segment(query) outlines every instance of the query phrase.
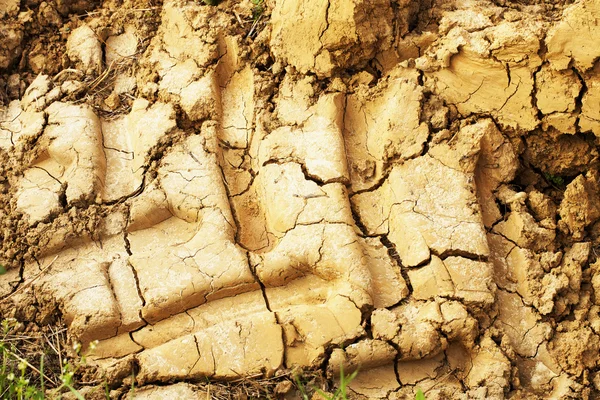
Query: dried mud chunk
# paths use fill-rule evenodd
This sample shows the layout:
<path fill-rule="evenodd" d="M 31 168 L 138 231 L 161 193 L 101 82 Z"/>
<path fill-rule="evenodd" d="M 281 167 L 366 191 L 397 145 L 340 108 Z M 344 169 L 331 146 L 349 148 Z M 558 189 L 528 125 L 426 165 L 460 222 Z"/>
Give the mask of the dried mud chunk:
<path fill-rule="evenodd" d="M 573 176 L 586 171 L 598 163 L 598 152 L 595 147 L 579 136 L 554 134 L 550 135 L 536 132 L 525 137 L 527 146 L 524 155 L 525 160 L 545 173 L 560 176 Z"/>
<path fill-rule="evenodd" d="M 540 111 L 545 114 L 543 127 L 549 125 L 563 133 L 568 133 L 572 134 L 576 133 L 576 116 L 574 112 L 576 105 L 576 100 L 582 88 L 582 84 L 573 70 L 567 70 L 558 72 L 553 70 L 550 66 L 544 65 L 540 71 L 536 74 L 536 104 Z"/>
<path fill-rule="evenodd" d="M 443 353 L 431 358 L 409 361 L 400 361 L 396 363 L 399 380 L 403 386 L 397 391 L 390 394 L 389 399 L 396 400 L 414 399 L 416 396 L 417 389 L 421 389 L 426 395 L 428 399 L 460 399 L 464 394 L 464 386 L 457 376 L 461 376 L 461 372 L 456 370 L 454 367 L 450 368 L 448 359 Z M 442 380 L 443 384 L 439 385 Z"/>
<path fill-rule="evenodd" d="M 158 33 L 153 39 L 149 62 L 153 63 L 157 62 L 159 74 L 175 65 L 175 60 L 182 62 L 191 59 L 200 68 L 208 66 L 217 56 L 216 38 L 218 29 L 206 29 L 211 25 L 211 21 L 218 23 L 213 7 L 208 7 L 198 4 L 186 4 L 184 7 L 180 1 L 166 1 L 163 7 L 161 22 Z"/>
<path fill-rule="evenodd" d="M 107 38 L 105 46 L 105 62 L 107 66 L 111 66 L 113 62 L 117 62 L 124 58 L 128 58 L 134 56 L 137 50 L 139 37 L 138 37 L 133 26 L 128 25 L 125 29 L 125 32 L 119 35 L 114 35 Z"/>
<path fill-rule="evenodd" d="M 47 301 L 59 303 L 67 324 L 71 333 L 81 342 L 86 343 L 92 340 L 107 338 L 116 335 L 118 329 L 121 324 L 121 316 L 119 306 L 111 289 L 110 278 L 108 270 L 112 261 L 97 245 L 85 245 L 62 251 L 54 263 L 61 268 L 36 284 L 36 293 Z M 104 243 L 105 249 L 116 250 L 114 243 Z M 47 265 L 53 257 L 47 257 L 45 261 Z M 125 249 L 121 247 L 121 252 L 125 253 Z"/>
<path fill-rule="evenodd" d="M 285 347 L 285 362 L 287 367 L 300 366 L 305 365 L 314 367 L 321 364 L 325 358 L 325 348 L 334 345 L 338 345 L 352 341 L 365 334 L 365 330 L 361 325 L 362 314 L 350 297 L 334 294 L 323 294 L 329 297 L 324 301 L 318 298 L 312 300 L 310 295 L 303 295 L 304 301 L 296 303 L 299 299 L 290 298 L 285 289 L 279 288 L 270 288 L 266 292 L 271 309 L 275 311 L 280 325 L 283 329 L 283 336 Z M 295 283 L 288 288 L 301 288 L 302 280 Z M 316 281 L 313 279 L 304 279 L 305 282 Z"/>
<path fill-rule="evenodd" d="M 50 90 L 53 84 L 49 76 L 47 75 L 39 74 L 26 90 L 21 100 L 21 105 L 24 110 L 32 109 L 36 111 L 41 111 L 46 105 L 46 100 L 45 96 Z"/>
<path fill-rule="evenodd" d="M 428 153 L 434 158 L 439 161 L 444 165 L 456 170 L 471 174 L 475 171 L 481 150 L 481 142 L 484 136 L 489 135 L 492 131 L 496 129 L 492 121 L 488 119 L 479 121 L 474 124 L 464 126 L 449 140 L 440 142 L 433 145 Z"/>
<path fill-rule="evenodd" d="M 585 0 L 576 3 L 566 8 L 560 21 L 549 30 L 546 40 L 548 51 L 546 58 L 550 61 L 553 68 L 557 70 L 567 69 L 572 60 L 576 67 L 584 71 L 592 67 L 593 64 L 600 55 L 600 50 L 596 39 L 600 33 L 600 27 L 596 21 L 600 18 L 600 3 L 595 0 Z"/>
<path fill-rule="evenodd" d="M 45 120 L 44 113 L 31 110 L 24 111 L 19 101 L 16 100 L 9 103 L 8 107 L 4 110 L 0 110 L 0 148 L 7 150 L 11 150 L 15 145 L 18 151 L 23 147 L 24 143 L 37 137 L 41 134 L 45 124 Z"/>
<path fill-rule="evenodd" d="M 569 379 L 564 379 L 567 374 L 561 374 L 561 368 L 555 363 L 550 355 L 548 355 L 546 342 L 538 348 L 538 354 L 533 358 L 516 358 L 516 366 L 521 387 L 526 389 L 527 393 L 531 391 L 539 395 L 551 393 L 552 398 L 560 398 L 570 392 L 569 385 Z"/>
<path fill-rule="evenodd" d="M 18 185 L 17 202 L 18 209 L 29 216 L 30 223 L 43 220 L 60 207 L 59 198 L 65 185 L 64 194 L 68 205 L 83 202 L 96 201 L 102 192 L 106 167 L 102 144 L 100 121 L 89 106 L 77 106 L 55 101 L 46 111 L 48 115 L 48 125 L 40 140 L 44 150 L 30 168 L 26 170 Z M 40 203 L 39 199 L 40 194 L 49 201 Z"/>
<path fill-rule="evenodd" d="M 472 346 L 476 331 L 476 321 L 470 317 L 462 305 L 456 302 L 442 303 L 441 307 L 437 302 L 425 302 L 413 300 L 390 310 L 384 309 L 378 309 L 373 312 L 371 318 L 373 337 L 381 340 L 390 341 L 396 344 L 400 351 L 399 360 L 414 360 L 433 357 L 446 349 L 449 340 L 462 342 L 468 346 Z"/>
<path fill-rule="evenodd" d="M 144 348 L 148 349 L 153 348 L 182 336 L 188 335 L 227 321 L 244 318 L 250 315 L 264 313 L 268 311 L 262 292 L 256 290 L 212 301 L 190 309 L 183 313 L 177 314 L 153 324 L 148 325 L 136 331 L 131 333 L 131 337 Z M 99 347 L 107 350 L 106 355 L 111 355 L 112 348 L 103 346 L 104 342 L 100 342 Z M 130 335 L 120 335 L 124 337 Z"/>
<path fill-rule="evenodd" d="M 144 351 L 137 356 L 140 368 L 137 378 L 139 384 L 156 381 L 166 382 L 175 379 L 190 379 L 204 377 L 213 377 L 217 379 L 231 379 L 262 372 L 271 374 L 283 364 L 283 354 L 282 331 L 275 318 L 274 314 L 267 312 L 260 314 L 255 314 L 250 317 L 219 323 L 194 334 L 181 337 L 149 350 Z"/>
<path fill-rule="evenodd" d="M 549 351 L 561 368 L 566 372 L 578 376 L 587 368 L 594 368 L 600 363 L 600 337 L 587 327 L 580 328 L 558 330 L 549 344 Z"/>
<path fill-rule="evenodd" d="M 535 251 L 547 249 L 554 240 L 556 235 L 555 230 L 542 227 L 537 223 L 531 215 L 525 212 L 512 211 L 506 220 L 499 222 L 494 228 L 494 232 L 498 233 L 517 244 L 520 247 L 530 249 Z"/>
<path fill-rule="evenodd" d="M 214 99 L 216 91 L 212 77 L 209 75 L 195 82 L 190 83 L 190 85 L 181 90 L 181 106 L 190 120 L 195 121 L 206 118 L 212 117 L 217 109 Z"/>
<path fill-rule="evenodd" d="M 57 10 L 64 16 L 73 13 L 84 13 L 93 9 L 99 2 L 92 0 L 57 0 L 56 3 Z"/>
<path fill-rule="evenodd" d="M 468 349 L 473 348 L 476 339 L 479 332 L 477 320 L 470 315 L 464 305 L 457 301 L 445 301 L 439 306 L 444 320 L 441 330 L 451 342 L 459 342 Z"/>
<path fill-rule="evenodd" d="M 408 288 L 400 273 L 400 268 L 393 259 L 389 256 L 387 248 L 376 238 L 360 238 L 364 251 L 368 258 L 371 276 L 373 304 L 375 308 L 379 308 L 390 307 L 397 304 L 409 294 Z"/>
<path fill-rule="evenodd" d="M 496 117 L 501 125 L 528 130 L 535 128 L 538 123 L 536 110 L 532 107 L 533 71 L 541 62 L 540 57 L 530 55 L 536 54 L 540 44 L 536 32 L 536 24 L 527 25 L 505 21 L 485 31 L 470 33 L 465 28 L 458 26 L 448 33 L 449 39 L 442 41 L 429 51 L 428 55 L 417 60 L 417 67 L 425 71 L 426 85 L 432 88 L 433 92 L 445 99 L 446 103 L 454 105 L 461 115 L 466 116 L 476 113 L 490 113 Z M 527 58 L 523 54 L 530 54 Z"/>
<path fill-rule="evenodd" d="M 552 331 L 550 324 L 540 322 L 541 318 L 535 311 L 523 303 L 519 295 L 499 290 L 497 293 L 497 299 L 499 307 L 499 316 L 495 323 L 505 334 L 509 343 L 518 354 L 525 357 L 532 357 L 537 354 L 539 345 L 544 341 L 550 338 Z"/>
<path fill-rule="evenodd" d="M 186 383 L 171 384 L 173 385 L 163 386 L 149 387 L 138 390 L 135 391 L 135 395 L 131 394 L 127 399 L 150 400 L 176 399 L 183 400 L 199 400 L 204 399 L 209 395 L 207 392 L 199 390 L 197 386 Z"/>
<path fill-rule="evenodd" d="M 314 181 L 305 179 L 301 166 L 295 163 L 269 164 L 262 168 L 255 182 L 261 185 L 265 216 L 266 228 L 274 237 L 285 239 L 286 234 L 295 229 L 317 227 L 321 224 L 346 223 L 351 226 L 351 214 L 347 203 L 345 189 L 341 183 L 332 183 L 320 186 Z"/>
<path fill-rule="evenodd" d="M 573 112 L 575 108 L 576 98 L 579 95 L 582 85 L 577 76 L 573 70 L 555 71 L 545 64 L 540 71 L 536 74 L 536 103 L 541 112 L 545 114 L 549 114 L 557 112 Z"/>
<path fill-rule="evenodd" d="M 207 153 L 203 148 L 203 139 L 198 136 L 192 136 L 172 150 L 163 160 L 163 164 L 157 174 L 163 188 L 166 201 L 159 197 L 160 204 L 152 204 L 150 197 L 145 203 L 150 209 L 136 211 L 137 214 L 147 215 L 166 208 L 175 218 L 170 218 L 159 224 L 144 229 L 133 231 L 129 234 L 131 253 L 130 262 L 137 272 L 141 292 L 146 302 L 142 310 L 145 319 L 154 322 L 203 303 L 209 300 L 239 293 L 255 288 L 255 282 L 249 269 L 247 257 L 233 242 L 232 218 L 215 156 Z M 156 245 L 162 243 L 168 250 Z M 225 271 L 222 265 L 228 265 Z"/>
<path fill-rule="evenodd" d="M 275 112 L 278 119 L 283 123 L 289 125 L 296 125 L 301 124 L 310 118 L 313 113 L 321 111 L 313 105 L 321 99 L 321 96 L 316 95 L 314 86 L 316 78 L 310 75 L 302 77 L 286 74 L 279 88 L 277 99 L 277 106 Z"/>
<path fill-rule="evenodd" d="M 47 26 L 60 27 L 62 23 L 62 19 L 55 7 L 47 2 L 43 1 L 40 5 L 37 17 L 39 23 L 43 26 Z"/>
<path fill-rule="evenodd" d="M 490 233 L 488 236 L 488 242 L 490 246 L 491 257 L 495 270 L 495 283 L 502 289 L 507 290 L 512 292 L 516 291 L 523 297 L 527 299 L 528 305 L 532 301 L 531 297 L 532 293 L 528 281 L 531 278 L 540 278 L 544 272 L 542 266 L 536 263 L 534 254 L 530 251 L 525 249 L 521 249 L 502 235 Z"/>
<path fill-rule="evenodd" d="M 34 167 L 24 172 L 23 176 L 19 181 L 19 189 L 17 193 L 17 210 L 29 216 L 29 223 L 34 223 L 45 219 L 49 216 L 58 212 L 62 209 L 60 198 L 62 185 L 55 178 L 42 167 Z"/>
<path fill-rule="evenodd" d="M 388 178 L 380 188 L 374 191 L 358 194 L 352 197 L 352 203 L 370 235 L 387 235 L 396 248 L 404 265 L 411 267 L 419 265 L 429 260 L 431 252 L 438 255 L 453 253 L 487 256 L 488 250 L 472 181 L 469 175 L 446 166 L 431 156 L 424 156 L 406 162 L 399 166 L 394 166 Z M 463 207 L 456 207 L 455 204 L 467 205 Z"/>
<path fill-rule="evenodd" d="M 413 289 L 413 297 L 422 300 L 433 299 L 438 296 L 445 297 L 455 297 L 462 300 L 467 304 L 475 304 L 492 303 L 494 299 L 493 295 L 492 268 L 488 263 L 475 261 L 460 257 L 449 257 L 443 260 L 433 255 L 430 263 L 423 267 L 408 272 Z"/>
<path fill-rule="evenodd" d="M 107 271 L 108 276 L 116 300 L 120 307 L 121 321 L 119 328 L 118 333 L 131 331 L 136 329 L 143 325 L 138 311 L 143 307 L 143 302 L 138 293 L 136 280 L 137 278 L 135 272 L 124 255 L 115 256 Z"/>
<path fill-rule="evenodd" d="M 367 369 L 373 367 L 378 367 L 387 364 L 395 359 L 397 353 L 394 347 L 384 341 L 369 339 L 365 339 L 341 349 L 334 349 L 331 355 L 328 365 L 328 372 L 334 375 L 339 376 L 342 367 L 345 373 L 352 373 L 356 368 Z"/>
<path fill-rule="evenodd" d="M 562 292 L 560 296 L 556 298 L 556 309 L 559 314 L 565 311 L 567 306 L 577 304 L 580 300 L 581 293 L 580 292 L 582 280 L 582 271 L 589 258 L 591 249 L 591 243 L 586 242 L 582 243 L 574 243 L 566 252 L 559 267 L 555 273 L 560 273 L 565 275 L 568 280 L 568 286 L 566 290 Z"/>
<path fill-rule="evenodd" d="M 204 92 L 199 96 L 194 96 L 193 90 L 198 88 L 198 84 L 194 83 L 195 87 L 187 88 L 194 82 L 203 76 L 209 80 L 206 69 L 212 62 L 216 64 L 218 55 L 217 36 L 221 33 L 223 26 L 222 14 L 218 13 L 215 7 L 207 7 L 200 3 L 183 3 L 179 1 L 166 1 L 162 8 L 161 23 L 148 48 L 140 62 L 142 68 L 137 75 L 137 82 L 140 92 L 150 98 L 155 98 L 157 91 L 160 87 L 159 99 L 170 104 L 180 100 L 176 97 L 184 94 L 187 111 L 191 113 L 190 119 L 202 118 L 197 113 L 204 113 L 209 110 L 199 110 L 203 105 L 196 105 L 197 97 L 204 99 Z M 180 93 L 186 88 L 185 94 Z"/>
<path fill-rule="evenodd" d="M 488 236 L 495 270 L 496 281 L 499 287 L 512 292 L 516 291 L 521 297 L 525 304 L 532 305 L 543 315 L 548 314 L 554 310 L 560 314 L 564 311 L 567 305 L 577 303 L 579 299 L 579 289 L 581 281 L 581 269 L 587 260 L 590 249 L 590 243 L 578 243 L 568 250 L 559 265 L 560 253 L 544 253 L 537 255 L 529 250 L 520 248 L 500 235 L 491 234 Z"/>
<path fill-rule="evenodd" d="M 551 223 L 556 223 L 557 207 L 550 197 L 536 190 L 532 190 L 528 192 L 526 201 L 527 205 L 532 212 L 537 221 L 542 222 L 540 221 L 549 220 L 553 222 Z"/>
<path fill-rule="evenodd" d="M 60 167 L 54 166 L 64 170 L 64 178 L 68 185 L 65 193 L 68 204 L 81 200 L 93 200 L 97 194 L 101 193 L 106 167 L 102 145 L 101 127 L 98 118 L 91 108 L 84 106 L 77 106 L 56 102 L 49 106 L 46 111 L 48 115 L 48 126 L 44 132 L 42 140 L 46 140 L 50 143 L 48 147 L 48 154 Z M 63 174 L 56 174 L 55 178 L 59 179 L 63 178 Z"/>
<path fill-rule="evenodd" d="M 261 141 L 258 152 L 258 162 L 260 166 L 275 162 L 298 161 L 302 163 L 308 175 L 319 181 L 327 183 L 334 181 L 348 181 L 346 160 L 343 139 L 341 135 L 341 117 L 339 111 L 342 105 L 343 96 L 336 94 L 322 96 L 317 103 L 314 110 L 318 110 L 318 115 L 308 119 L 300 129 L 287 126 L 274 130 Z"/>
<path fill-rule="evenodd" d="M 271 48 L 276 57 L 292 65 L 302 73 L 315 72 L 319 76 L 330 76 L 335 69 L 359 66 L 374 56 L 376 50 L 389 47 L 392 30 L 392 12 L 389 1 L 381 0 L 374 1 L 354 0 L 311 1 L 303 0 L 296 2 L 277 0 L 272 15 Z"/>
<path fill-rule="evenodd" d="M 154 322 L 203 303 L 209 300 L 250 290 L 257 287 L 248 268 L 245 255 L 231 243 L 222 238 L 223 234 L 219 232 L 219 225 L 223 224 L 218 215 L 203 213 L 206 218 L 201 230 L 196 225 L 170 219 L 146 230 L 133 232 L 129 235 L 133 255 L 128 259 L 137 273 L 141 293 L 146 302 L 141 313 L 147 321 Z M 168 252 L 153 243 L 161 243 L 169 247 Z M 229 266 L 224 272 L 222 265 L 227 260 Z"/>
<path fill-rule="evenodd" d="M 485 338 L 481 341 L 479 349 L 472 361 L 472 366 L 466 378 L 465 383 L 469 389 L 475 390 L 479 387 L 485 387 L 483 393 L 486 399 L 505 399 L 505 392 L 510 388 L 510 381 L 511 363 L 494 342 L 489 338 Z"/>
<path fill-rule="evenodd" d="M 585 229 L 590 225 L 600 218 L 600 183 L 597 171 L 589 171 L 585 175 L 580 175 L 567 185 L 563 199 L 558 210 L 561 217 L 560 225 L 564 224 L 572 235 L 574 240 L 581 240 L 585 235 Z"/>
<path fill-rule="evenodd" d="M 20 6 L 20 0 L 3 0 L 1 1 L 0 2 L 0 19 L 2 19 L 6 16 L 14 17 L 18 14 Z"/>
<path fill-rule="evenodd" d="M 392 158 L 408 159 L 417 156 L 422 152 L 429 133 L 427 124 L 420 123 L 421 113 L 422 90 L 416 83 L 401 77 L 391 78 L 372 89 L 364 87 L 359 88 L 357 93 L 348 97 L 344 115 L 344 137 L 353 191 L 363 191 L 376 185 L 384 176 L 384 165 Z"/>
<path fill-rule="evenodd" d="M 589 76 L 586 76 L 586 83 L 587 91 L 583 97 L 581 113 L 579 124 L 581 131 L 592 131 L 596 137 L 600 137 L 600 63 L 598 63 Z"/>
<path fill-rule="evenodd" d="M 4 297 L 9 295 L 16 289 L 19 284 L 21 280 L 20 272 L 18 268 L 12 268 L 7 271 L 3 276 L 2 280 L 0 280 L 0 297 L 4 298 Z M 4 259 L 2 261 L 4 266 L 5 264 Z"/>
<path fill-rule="evenodd" d="M 205 113 L 212 118 L 216 111 L 221 113 L 221 120 L 219 136 L 220 140 L 224 141 L 227 145 L 237 149 L 247 148 L 251 142 L 255 108 L 254 90 L 255 86 L 255 77 L 251 68 L 248 66 L 243 69 L 234 73 L 225 81 L 225 76 L 218 74 L 218 81 L 220 89 L 220 97 L 221 101 L 220 106 L 216 106 L 212 109 L 207 107 Z M 182 92 L 182 103 L 187 94 L 186 92 L 192 89 L 187 89 Z"/>
<path fill-rule="evenodd" d="M 93 30 L 88 25 L 83 25 L 72 32 L 67 41 L 67 53 L 70 59 L 83 71 L 87 74 L 99 74 L 102 68 L 102 49 L 100 41 Z"/>
<path fill-rule="evenodd" d="M 104 183 L 103 200 L 112 201 L 130 195 L 141 187 L 144 169 L 149 153 L 170 133 L 176 128 L 175 111 L 172 105 L 158 102 L 151 105 L 146 99 L 137 99 L 133 102 L 131 111 L 127 116 L 111 120 L 101 119 L 102 126 L 103 148 L 106 160 L 106 175 Z"/>
<path fill-rule="evenodd" d="M 306 274 L 313 274 L 327 280 L 344 279 L 357 285 L 355 296 L 367 289 L 366 284 L 370 283 L 370 276 L 365 260 L 361 257 L 362 253 L 359 245 L 355 238 L 355 232 L 352 227 L 344 224 L 313 224 L 306 226 L 300 225 L 287 233 L 271 251 L 260 255 L 260 263 L 257 267 L 257 274 L 266 286 L 278 286 Z"/>
<path fill-rule="evenodd" d="M 397 390 L 400 386 L 397 380 L 393 363 L 391 362 L 387 366 L 373 367 L 366 369 L 360 371 L 354 380 L 352 380 L 348 386 L 348 394 L 353 393 L 357 398 L 380 399 L 388 399 L 393 392 Z M 340 385 L 336 380 L 336 386 Z"/>
<path fill-rule="evenodd" d="M 502 215 L 496 202 L 495 192 L 502 183 L 507 183 L 513 180 L 519 166 L 519 162 L 515 150 L 510 142 L 496 127 L 492 121 L 487 120 L 482 122 L 486 133 L 481 137 L 479 159 L 478 157 L 475 173 L 475 181 L 477 192 L 477 197 L 480 205 L 483 222 L 486 228 L 491 228 L 494 223 L 501 219 Z"/>
<path fill-rule="evenodd" d="M 24 36 L 23 27 L 15 24 L 7 23 L 3 21 L 0 27 L 0 42 L 3 44 L 0 48 L 0 70 L 9 68 L 20 56 L 23 48 L 21 47 Z"/>
<path fill-rule="evenodd" d="M 433 357 L 419 360 L 399 361 L 397 364 L 399 379 L 402 385 L 411 385 L 418 384 L 425 379 L 434 379 L 437 375 L 436 371 L 442 367 L 444 363 L 444 354 L 441 353 Z"/>

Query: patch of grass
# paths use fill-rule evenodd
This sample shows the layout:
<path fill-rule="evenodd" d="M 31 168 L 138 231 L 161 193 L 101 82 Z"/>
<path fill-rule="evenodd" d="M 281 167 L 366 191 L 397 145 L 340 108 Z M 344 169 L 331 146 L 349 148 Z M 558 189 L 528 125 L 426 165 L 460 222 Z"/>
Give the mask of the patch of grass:
<path fill-rule="evenodd" d="M 252 10 L 252 15 L 253 21 L 257 21 L 263 14 L 265 10 L 264 5 L 264 0 L 252 0 L 253 7 Z"/>
<path fill-rule="evenodd" d="M 30 384 L 31 378 L 27 375 L 28 361 L 21 357 L 18 353 L 15 343 L 8 338 L 16 322 L 11 320 L 6 319 L 1 322 L 2 336 L 0 339 L 0 356 L 2 360 L 0 370 L 0 398 L 5 399 L 44 399 L 43 386 L 43 382 L 39 389 L 34 385 Z M 40 363 L 40 376 L 44 377 L 43 368 L 43 357 Z"/>
<path fill-rule="evenodd" d="M 65 392 L 70 392 L 79 400 L 85 400 L 81 393 L 76 389 L 75 377 L 78 371 L 86 365 L 86 354 L 81 355 L 81 347 L 78 343 L 73 347 L 80 360 L 72 364 L 61 354 L 64 350 L 64 343 L 60 344 L 64 337 L 49 337 L 39 332 L 34 335 L 19 333 L 18 327 L 19 323 L 13 319 L 5 319 L 1 322 L 0 345 L 0 398 L 8 400 L 39 399 L 60 399 Z M 93 351 L 96 343 L 91 343 L 89 352 Z M 65 331 L 58 331 L 56 336 Z M 53 353 L 49 353 L 48 349 L 52 349 Z"/>
<path fill-rule="evenodd" d="M 329 394 L 318 388 L 313 388 L 314 391 L 320 395 L 322 399 L 327 400 L 348 400 L 347 393 L 348 386 L 351 381 L 355 379 L 358 373 L 358 369 L 349 375 L 344 374 L 343 366 L 341 366 L 340 371 L 340 381 L 339 386 L 333 394 Z M 295 375 L 294 378 L 297 387 L 301 395 L 303 400 L 310 400 L 309 395 L 305 385 L 302 382 L 299 375 Z"/>
<path fill-rule="evenodd" d="M 561 176 L 555 175 L 548 173 L 544 173 L 544 176 L 546 180 L 556 187 L 560 188 L 564 188 L 565 186 L 565 182 L 563 178 Z"/>
<path fill-rule="evenodd" d="M 254 38 L 259 34 L 260 27 L 264 26 L 264 22 L 261 24 L 266 9 L 264 4 L 264 0 L 251 0 L 253 5 L 252 12 L 252 20 L 253 22 L 247 36 L 249 38 Z"/>

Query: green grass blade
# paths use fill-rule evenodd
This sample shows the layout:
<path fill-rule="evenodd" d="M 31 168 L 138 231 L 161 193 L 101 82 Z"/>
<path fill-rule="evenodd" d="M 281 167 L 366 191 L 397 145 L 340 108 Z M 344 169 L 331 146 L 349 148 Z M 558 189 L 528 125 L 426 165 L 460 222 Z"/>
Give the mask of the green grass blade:
<path fill-rule="evenodd" d="M 44 392 L 44 354 L 41 354 L 40 361 L 40 373 L 41 389 L 42 395 Z"/>
<path fill-rule="evenodd" d="M 426 400 L 425 396 L 422 390 L 418 388 L 415 396 L 415 400 Z"/>
<path fill-rule="evenodd" d="M 65 385 L 74 395 L 78 400 L 85 400 L 85 398 L 74 388 L 70 385 L 69 384 L 65 384 Z"/>
<path fill-rule="evenodd" d="M 316 388 L 315 390 L 323 399 L 328 400 L 336 400 L 338 397 L 337 391 L 333 397 L 328 396 L 325 392 L 320 389 Z"/>
<path fill-rule="evenodd" d="M 300 379 L 298 375 L 294 375 L 294 380 L 299 391 L 301 392 L 302 400 L 309 400 L 309 398 L 305 388 Z"/>

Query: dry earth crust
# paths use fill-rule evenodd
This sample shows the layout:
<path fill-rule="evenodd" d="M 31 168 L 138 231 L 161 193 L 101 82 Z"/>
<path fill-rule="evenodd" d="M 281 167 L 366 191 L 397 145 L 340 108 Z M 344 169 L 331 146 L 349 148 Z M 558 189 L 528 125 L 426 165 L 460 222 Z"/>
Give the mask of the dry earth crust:
<path fill-rule="evenodd" d="M 429 399 L 600 398 L 600 174 L 598 170 L 600 135 L 600 0 L 552 1 L 421 0 L 307 0 L 223 1 L 217 6 L 186 0 L 0 0 L 0 262 L 9 268 L 0 278 L 1 314 L 44 325 L 63 317 L 75 342 L 99 342 L 92 361 L 113 386 L 134 372 L 140 398 L 206 398 L 190 382 L 274 376 L 295 367 L 320 369 L 333 376 L 361 368 L 350 389 L 356 399 L 412 399 L 419 386 Z"/>

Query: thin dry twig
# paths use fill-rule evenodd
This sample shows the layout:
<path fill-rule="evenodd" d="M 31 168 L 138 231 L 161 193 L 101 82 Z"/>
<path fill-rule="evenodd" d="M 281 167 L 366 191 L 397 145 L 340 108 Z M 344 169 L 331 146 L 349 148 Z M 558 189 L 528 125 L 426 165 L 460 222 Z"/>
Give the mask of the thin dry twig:
<path fill-rule="evenodd" d="M 70 69 L 65 69 L 56 74 L 53 78 L 54 83 L 55 82 L 59 80 L 59 76 L 60 78 L 63 74 L 72 73 L 82 76 L 86 75 L 81 71 L 81 70 L 69 68 Z"/>

